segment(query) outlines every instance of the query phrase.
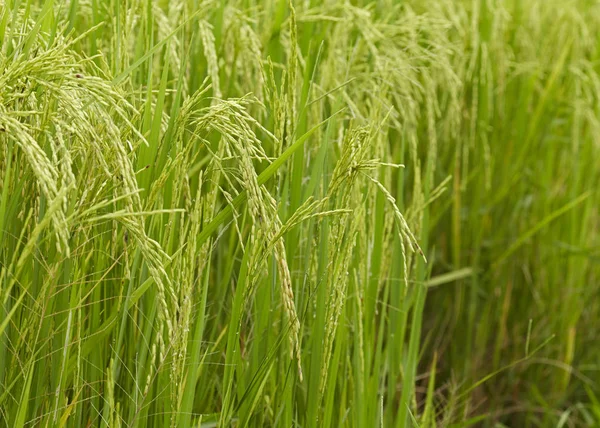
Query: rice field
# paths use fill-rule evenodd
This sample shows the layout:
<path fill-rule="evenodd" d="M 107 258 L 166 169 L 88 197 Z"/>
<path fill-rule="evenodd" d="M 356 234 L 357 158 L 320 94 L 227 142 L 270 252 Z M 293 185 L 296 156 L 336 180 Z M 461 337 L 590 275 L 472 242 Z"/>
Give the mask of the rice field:
<path fill-rule="evenodd" d="M 600 2 L 585 0 L 0 0 L 0 428 L 43 427 L 394 427 L 600 427 Z"/>

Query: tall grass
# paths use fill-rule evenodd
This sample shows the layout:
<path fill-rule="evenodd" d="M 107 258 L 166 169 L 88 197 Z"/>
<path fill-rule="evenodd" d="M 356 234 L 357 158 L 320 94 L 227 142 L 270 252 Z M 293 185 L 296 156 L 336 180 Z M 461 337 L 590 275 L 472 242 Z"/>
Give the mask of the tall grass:
<path fill-rule="evenodd" d="M 589 0 L 557 1 L 447 0 L 362 2 L 165 0 L 158 1 L 0 0 L 0 427 L 84 427 L 264 427 L 598 426 L 600 422 L 598 323 L 600 319 L 600 214 L 600 5 Z"/>

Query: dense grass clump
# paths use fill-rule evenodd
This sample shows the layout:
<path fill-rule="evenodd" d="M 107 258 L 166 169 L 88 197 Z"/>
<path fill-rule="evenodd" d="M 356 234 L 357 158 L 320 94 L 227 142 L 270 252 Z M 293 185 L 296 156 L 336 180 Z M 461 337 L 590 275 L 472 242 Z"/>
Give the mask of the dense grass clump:
<path fill-rule="evenodd" d="M 0 0 L 0 427 L 325 427 L 600 426 L 600 334 L 600 190 L 600 4 L 587 0 L 298 1 L 132 0 Z"/>

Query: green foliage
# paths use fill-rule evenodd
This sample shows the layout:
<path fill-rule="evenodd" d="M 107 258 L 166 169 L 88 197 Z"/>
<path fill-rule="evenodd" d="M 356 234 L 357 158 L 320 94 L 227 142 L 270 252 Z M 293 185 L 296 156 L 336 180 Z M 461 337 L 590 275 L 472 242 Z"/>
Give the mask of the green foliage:
<path fill-rule="evenodd" d="M 596 324 L 600 319 L 600 211 L 600 5 L 590 1 L 448 0 L 355 2 L 317 1 L 111 0 L 0 0 L 0 427 L 213 427 L 301 427 L 594 426 L 600 423 Z"/>

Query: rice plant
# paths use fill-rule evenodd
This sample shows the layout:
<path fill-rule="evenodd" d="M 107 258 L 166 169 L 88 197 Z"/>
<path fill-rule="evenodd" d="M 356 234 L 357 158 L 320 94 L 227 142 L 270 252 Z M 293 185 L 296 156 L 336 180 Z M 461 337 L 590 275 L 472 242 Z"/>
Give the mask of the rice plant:
<path fill-rule="evenodd" d="M 534 427 L 600 426 L 599 339 L 600 303 L 600 4 L 590 0 L 383 0 L 379 1 L 51 0 L 0 0 L 0 427 Z"/>

